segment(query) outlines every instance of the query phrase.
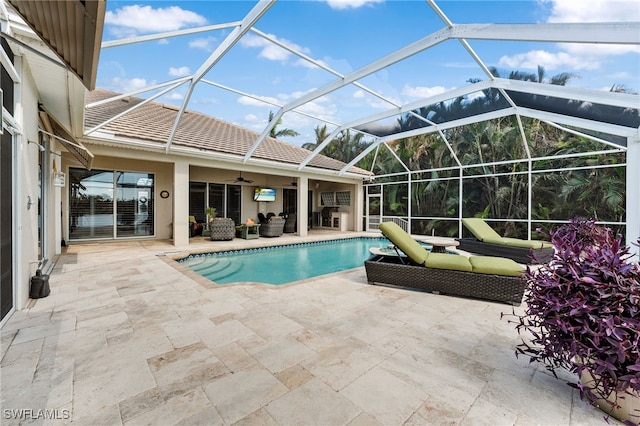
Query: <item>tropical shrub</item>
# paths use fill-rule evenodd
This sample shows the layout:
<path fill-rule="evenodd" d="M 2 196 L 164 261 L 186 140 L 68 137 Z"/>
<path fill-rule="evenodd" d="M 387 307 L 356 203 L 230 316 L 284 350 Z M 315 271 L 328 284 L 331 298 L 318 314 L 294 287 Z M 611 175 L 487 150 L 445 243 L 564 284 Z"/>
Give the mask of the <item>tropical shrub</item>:
<path fill-rule="evenodd" d="M 550 233 L 556 251 L 551 261 L 537 268 L 528 266 L 526 273 L 525 314 L 512 314 L 522 341 L 516 348 L 516 356 L 522 355 L 530 357 L 530 362 L 542 362 L 557 378 L 558 369 L 565 369 L 581 377 L 591 376 L 593 380 L 582 380 L 569 384 L 580 390 L 580 397 L 591 401 L 613 399 L 613 409 L 618 405 L 618 393 L 626 393 L 636 398 L 640 394 L 640 268 L 633 261 L 629 248 L 622 244 L 622 236 L 614 237 L 609 228 L 597 226 L 590 220 L 575 219 Z M 640 420 L 640 412 L 634 416 L 635 424 Z"/>

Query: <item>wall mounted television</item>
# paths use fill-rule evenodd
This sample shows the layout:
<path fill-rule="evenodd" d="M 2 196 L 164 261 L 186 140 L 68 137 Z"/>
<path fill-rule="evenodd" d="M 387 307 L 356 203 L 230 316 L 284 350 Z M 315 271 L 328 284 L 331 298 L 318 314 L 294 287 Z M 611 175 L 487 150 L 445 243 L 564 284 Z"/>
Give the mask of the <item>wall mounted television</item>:
<path fill-rule="evenodd" d="M 275 201 L 276 195 L 276 189 L 268 188 L 256 188 L 254 192 L 254 198 L 253 196 L 254 201 L 265 201 L 270 202 Z"/>

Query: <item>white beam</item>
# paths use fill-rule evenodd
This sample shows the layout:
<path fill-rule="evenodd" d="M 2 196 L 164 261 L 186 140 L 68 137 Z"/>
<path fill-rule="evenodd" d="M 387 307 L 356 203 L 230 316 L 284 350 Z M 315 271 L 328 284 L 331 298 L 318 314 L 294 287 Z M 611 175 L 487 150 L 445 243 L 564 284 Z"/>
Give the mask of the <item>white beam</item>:
<path fill-rule="evenodd" d="M 104 49 L 126 45 L 170 38 L 178 36 L 194 34 L 236 27 L 242 22 L 238 21 L 222 24 L 212 25 L 194 28 L 146 35 L 122 39 L 103 42 L 100 49 Z"/>
<path fill-rule="evenodd" d="M 168 153 L 182 117 L 186 109 L 195 86 L 228 51 L 238 42 L 243 35 L 247 33 L 256 22 L 275 4 L 275 0 L 260 0 L 254 7 L 234 29 L 191 77 L 192 80 L 186 92 L 181 106 L 167 141 L 166 148 L 166 152 Z"/>
<path fill-rule="evenodd" d="M 375 141 L 355 158 L 340 170 L 339 175 L 343 174 L 356 164 L 372 150 L 382 143 L 390 141 L 429 133 L 438 132 L 447 129 L 465 125 L 471 123 L 489 120 L 515 114 L 516 110 L 513 108 L 506 108 L 504 109 L 490 112 L 474 116 L 439 124 L 418 129 L 416 129 L 382 137 Z"/>
<path fill-rule="evenodd" d="M 613 23 L 546 23 L 524 24 L 462 24 L 454 25 L 454 31 L 451 38 L 509 41 L 527 41 L 601 44 L 640 44 L 640 22 L 617 22 Z"/>
<path fill-rule="evenodd" d="M 501 78 L 498 78 L 493 81 L 492 86 L 497 89 L 511 90 L 528 94 L 534 94 L 547 96 L 576 101 L 583 101 L 620 107 L 638 109 L 640 106 L 640 99 L 638 95 L 626 93 L 613 92 L 556 85 Z"/>
<path fill-rule="evenodd" d="M 623 137 L 630 137 L 637 134 L 638 130 L 612 124 L 574 117 L 543 111 L 520 107 L 516 109 L 518 114 L 531 118 L 535 118 L 544 121 L 551 121 L 557 123 L 581 128 Z M 620 146 L 615 144 L 610 145 L 620 148 Z"/>
<path fill-rule="evenodd" d="M 640 237 L 640 185 L 637 184 L 640 182 L 640 134 L 636 134 L 635 137 L 628 138 L 627 143 L 626 189 L 626 243 L 636 255 L 634 261 L 639 264 L 640 248 L 633 244 L 637 244 Z"/>

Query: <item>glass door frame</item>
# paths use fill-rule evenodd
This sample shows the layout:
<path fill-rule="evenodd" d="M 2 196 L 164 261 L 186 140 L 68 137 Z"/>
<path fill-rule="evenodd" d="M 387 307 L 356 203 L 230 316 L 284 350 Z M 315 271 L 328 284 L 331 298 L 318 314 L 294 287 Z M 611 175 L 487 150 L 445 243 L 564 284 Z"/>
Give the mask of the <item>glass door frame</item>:
<path fill-rule="evenodd" d="M 369 232 L 374 231 L 378 231 L 378 226 L 381 222 L 382 218 L 382 191 L 383 186 L 379 185 L 380 189 L 380 193 L 371 193 L 370 190 L 373 186 L 366 186 L 366 197 L 365 216 L 366 230 Z M 372 214 L 371 215 L 372 201 L 377 200 L 378 206 L 378 215 Z"/>

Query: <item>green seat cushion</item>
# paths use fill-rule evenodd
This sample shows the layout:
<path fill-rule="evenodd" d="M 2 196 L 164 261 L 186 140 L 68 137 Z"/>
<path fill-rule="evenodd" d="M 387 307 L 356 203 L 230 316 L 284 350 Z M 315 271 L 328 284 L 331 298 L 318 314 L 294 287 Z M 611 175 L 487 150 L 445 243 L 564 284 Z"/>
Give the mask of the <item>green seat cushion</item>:
<path fill-rule="evenodd" d="M 465 256 L 452 254 L 440 253 L 430 253 L 426 260 L 425 265 L 430 268 L 453 270 L 471 272 L 472 270 L 472 266 Z"/>
<path fill-rule="evenodd" d="M 505 238 L 499 236 L 497 237 L 484 238 L 483 242 L 488 243 L 502 245 L 507 245 L 505 241 Z"/>
<path fill-rule="evenodd" d="M 510 259 L 488 256 L 471 256 L 469 259 L 473 272 L 478 273 L 505 276 L 512 276 L 516 277 L 521 276 L 524 272 L 525 268 L 521 265 Z"/>
<path fill-rule="evenodd" d="M 462 221 L 463 225 L 480 241 L 484 241 L 489 238 L 500 238 L 502 237 L 481 218 L 463 218 Z"/>
<path fill-rule="evenodd" d="M 541 241 L 533 240 L 527 240 L 512 238 L 503 237 L 502 240 L 504 245 L 513 247 L 528 248 L 538 249 L 545 248 L 549 248 L 553 247 L 552 244 Z"/>
<path fill-rule="evenodd" d="M 423 266 L 426 260 L 429 252 L 414 239 L 395 223 L 391 222 L 384 222 L 379 225 L 379 228 L 385 237 L 389 239 L 395 246 L 403 252 L 414 262 Z"/>

